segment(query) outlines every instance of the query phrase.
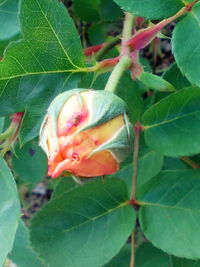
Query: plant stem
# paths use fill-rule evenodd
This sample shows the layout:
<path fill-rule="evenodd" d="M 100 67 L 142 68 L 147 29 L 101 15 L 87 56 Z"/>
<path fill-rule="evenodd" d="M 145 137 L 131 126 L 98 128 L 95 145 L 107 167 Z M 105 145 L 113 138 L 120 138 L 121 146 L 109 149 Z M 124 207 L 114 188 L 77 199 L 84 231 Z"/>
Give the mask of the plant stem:
<path fill-rule="evenodd" d="M 135 232 L 133 231 L 131 235 L 131 256 L 130 263 L 130 267 L 134 267 L 135 259 Z"/>
<path fill-rule="evenodd" d="M 111 40 L 106 43 L 105 44 L 96 54 L 95 58 L 97 61 L 101 60 L 104 55 L 114 47 L 118 44 L 119 44 L 121 39 L 119 38 L 121 37 L 117 36 L 115 37 Z"/>
<path fill-rule="evenodd" d="M 1 141 L 5 140 L 9 137 L 14 133 L 15 129 L 13 126 L 14 125 L 10 125 L 8 129 L 4 132 L 1 134 L 0 135 L 0 141 Z"/>
<path fill-rule="evenodd" d="M 139 150 L 139 146 L 140 134 L 142 127 L 140 123 L 141 122 L 137 122 L 134 127 L 135 133 L 134 145 L 133 162 L 133 169 L 132 180 L 132 184 L 131 199 L 134 200 L 135 200 L 136 189 L 137 177 L 138 159 Z M 133 231 L 131 237 L 131 252 L 130 267 L 134 267 L 135 251 L 135 231 Z"/>
<path fill-rule="evenodd" d="M 132 62 L 130 54 L 130 49 L 126 43 L 130 36 L 131 38 L 134 19 L 133 15 L 129 13 L 125 13 L 124 25 L 122 35 L 120 59 L 119 61 L 113 70 L 110 76 L 106 85 L 105 90 L 112 91 L 110 92 L 115 92 L 116 89 L 119 81 L 121 77 L 125 70 L 131 66 Z M 134 236 L 135 236 L 134 230 L 133 230 L 131 238 L 131 258 L 130 267 L 134 267 L 134 263 L 135 245 L 135 240 Z M 138 145 L 139 143 L 139 137 L 138 139 Z"/>
<path fill-rule="evenodd" d="M 114 93 L 116 89 L 120 79 L 124 72 L 131 64 L 131 59 L 127 56 L 123 56 L 119 61 L 115 67 L 114 68 L 110 76 L 106 85 L 105 90 L 109 91 Z"/>
<path fill-rule="evenodd" d="M 199 165 L 190 159 L 191 158 L 185 157 L 184 156 L 179 158 L 186 163 L 188 165 L 194 169 L 199 169 L 200 167 L 200 165 Z"/>
<path fill-rule="evenodd" d="M 125 15 L 124 25 L 122 34 L 121 51 L 121 55 L 126 55 L 130 56 L 130 49 L 128 45 L 126 44 L 128 40 L 129 40 L 132 35 L 133 26 L 134 20 L 134 16 L 130 13 L 126 12 Z"/>
<path fill-rule="evenodd" d="M 125 13 L 125 17 L 122 37 L 121 48 L 121 53 L 120 55 L 122 60 L 123 55 L 130 57 L 130 51 L 131 49 L 135 50 L 139 50 L 147 46 L 160 30 L 168 24 L 183 15 L 191 11 L 194 4 L 198 2 L 198 0 L 194 0 L 194 1 L 185 5 L 181 10 L 171 17 L 163 20 L 157 24 L 153 26 L 147 28 L 136 33 L 132 37 L 132 30 L 134 17 L 129 13 Z M 95 65 L 91 67 L 74 69 L 69 71 L 74 72 L 95 72 L 105 67 L 100 62 Z M 97 57 L 98 60 L 103 56 L 101 55 L 105 53 L 120 41 L 118 40 L 112 40 L 110 44 L 104 44 L 106 45 L 101 47 L 103 48 L 96 54 L 100 53 Z M 119 80 L 124 71 L 129 67 L 126 61 L 126 64 L 121 64 L 121 71 L 117 70 L 117 74 L 120 74 L 120 78 L 116 77 L 114 78 Z M 114 88 L 106 86 L 106 90 L 114 92 L 116 88 L 113 87 L 117 85 L 117 83 L 112 87 Z M 114 63 L 112 66 L 115 66 L 115 61 Z M 87 53 L 92 53 L 91 51 Z M 116 39 L 118 38 L 120 37 L 116 37 Z M 110 79 L 113 73 L 112 73 Z M 90 48 L 93 49 L 95 48 Z"/>
<path fill-rule="evenodd" d="M 138 50 L 142 49 L 148 45 L 160 31 L 161 29 L 173 21 L 187 13 L 191 11 L 193 9 L 192 8 L 197 1 L 197 0 L 194 1 L 186 5 L 174 15 L 168 18 L 163 20 L 156 24 L 152 26 L 137 32 L 128 40 L 127 39 L 126 45 L 130 47 L 133 50 Z"/>
<path fill-rule="evenodd" d="M 135 133 L 134 145 L 133 162 L 133 169 L 132 180 L 132 184 L 131 199 L 135 199 L 136 187 L 137 177 L 138 161 L 139 145 L 140 136 L 141 126 L 139 122 L 137 122 L 134 127 Z"/>
<path fill-rule="evenodd" d="M 116 66 L 114 68 L 110 76 L 106 85 L 105 90 L 109 91 L 114 93 L 116 89 L 120 79 L 123 74 L 130 66 L 132 62 L 130 55 L 130 50 L 126 43 L 127 40 L 131 37 L 134 19 L 133 15 L 129 13 L 126 12 L 125 14 L 124 25 L 122 35 L 121 50 L 120 59 Z"/>
<path fill-rule="evenodd" d="M 84 50 L 84 54 L 85 56 L 89 56 L 93 55 L 93 54 L 98 52 L 99 50 L 103 48 L 105 44 L 103 43 L 101 44 L 100 44 L 88 47 L 85 49 Z"/>
<path fill-rule="evenodd" d="M 188 11 L 192 11 L 191 10 L 195 3 L 196 3 L 200 0 L 196 0 L 192 1 L 192 2 L 185 5 L 185 6 Z"/>

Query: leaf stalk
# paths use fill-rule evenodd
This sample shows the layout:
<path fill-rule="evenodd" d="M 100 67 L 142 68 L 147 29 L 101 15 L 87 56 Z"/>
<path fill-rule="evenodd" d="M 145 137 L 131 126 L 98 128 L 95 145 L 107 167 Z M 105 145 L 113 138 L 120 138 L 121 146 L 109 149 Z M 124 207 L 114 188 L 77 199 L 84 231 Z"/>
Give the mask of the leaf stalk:
<path fill-rule="evenodd" d="M 122 33 L 121 50 L 119 62 L 117 64 L 114 68 L 110 76 L 106 85 L 105 90 L 109 91 L 114 93 L 116 89 L 120 79 L 125 71 L 131 66 L 132 62 L 130 55 L 130 50 L 127 44 L 126 43 L 127 41 L 130 37 L 132 33 L 132 31 L 134 20 L 134 16 L 131 14 L 127 12 L 126 11 L 125 15 L 123 31 Z"/>

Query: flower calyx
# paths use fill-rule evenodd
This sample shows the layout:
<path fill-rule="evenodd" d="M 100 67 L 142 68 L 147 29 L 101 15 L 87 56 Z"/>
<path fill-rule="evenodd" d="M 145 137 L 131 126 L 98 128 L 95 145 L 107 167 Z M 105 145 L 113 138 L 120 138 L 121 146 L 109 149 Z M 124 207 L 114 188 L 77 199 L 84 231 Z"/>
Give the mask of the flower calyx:
<path fill-rule="evenodd" d="M 127 117 L 126 112 L 126 106 L 125 102 L 111 92 L 103 91 L 102 90 L 96 91 L 84 89 L 74 89 L 58 95 L 50 105 L 40 131 L 40 145 L 47 154 L 49 167 L 48 173 L 53 179 L 66 172 L 78 177 L 92 177 L 101 176 L 114 173 L 119 169 L 119 165 L 125 158 L 131 149 L 133 138 L 133 131 L 132 126 Z"/>

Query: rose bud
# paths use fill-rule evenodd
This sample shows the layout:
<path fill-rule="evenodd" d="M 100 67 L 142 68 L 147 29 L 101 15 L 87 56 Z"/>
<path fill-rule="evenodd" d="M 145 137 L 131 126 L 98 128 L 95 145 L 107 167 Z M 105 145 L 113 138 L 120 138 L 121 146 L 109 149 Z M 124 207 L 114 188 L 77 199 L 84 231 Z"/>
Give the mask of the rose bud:
<path fill-rule="evenodd" d="M 133 139 L 133 128 L 126 115 L 126 106 L 125 102 L 111 92 L 105 91 L 96 91 L 84 89 L 74 89 L 65 92 L 57 96 L 50 105 L 40 131 L 40 145 L 46 153 L 48 158 L 48 175 L 55 178 L 64 173 L 69 173 L 75 176 L 82 177 L 90 177 L 106 175 L 114 173 L 119 169 L 119 163 L 123 161 L 130 151 Z"/>

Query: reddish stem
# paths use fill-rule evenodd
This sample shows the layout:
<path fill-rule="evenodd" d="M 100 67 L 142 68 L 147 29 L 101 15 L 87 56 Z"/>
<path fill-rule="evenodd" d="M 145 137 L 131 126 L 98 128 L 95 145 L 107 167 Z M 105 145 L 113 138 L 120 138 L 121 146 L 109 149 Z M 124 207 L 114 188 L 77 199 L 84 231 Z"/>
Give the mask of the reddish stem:
<path fill-rule="evenodd" d="M 190 12 L 191 11 L 193 6 L 198 0 L 196 0 L 192 2 L 187 4 L 185 7 L 188 12 Z"/>
<path fill-rule="evenodd" d="M 86 56 L 90 56 L 94 54 L 95 53 L 96 53 L 106 45 L 103 43 L 101 44 L 89 47 L 85 49 L 84 50 L 84 55 Z"/>
<path fill-rule="evenodd" d="M 141 17 L 136 17 L 135 20 L 135 26 L 138 30 L 139 29 L 143 26 L 142 25 L 145 21 L 145 19 Z"/>
<path fill-rule="evenodd" d="M 142 49 L 148 45 L 154 38 L 159 32 L 161 29 L 174 20 L 178 18 L 186 13 L 191 11 L 193 6 L 199 0 L 196 0 L 188 4 L 178 12 L 178 13 L 171 17 L 163 20 L 157 24 L 147 28 L 141 30 L 135 33 L 129 40 L 125 40 L 125 38 L 122 39 L 122 50 L 121 54 L 126 54 L 129 49 L 129 47 L 133 50 L 138 50 Z M 94 46 L 89 47 L 84 50 L 84 54 L 87 56 L 91 56 L 92 54 L 96 53 L 105 47 L 106 43 L 102 43 Z M 144 18 L 137 17 L 136 20 L 136 24 L 140 25 L 144 22 Z M 109 65 L 113 65 L 112 62 L 112 58 L 109 62 L 109 60 L 107 61 Z"/>
<path fill-rule="evenodd" d="M 14 113 L 12 116 L 11 114 L 11 118 L 12 122 L 15 122 L 19 124 L 21 121 L 24 114 L 24 112 L 16 112 L 18 113 Z"/>
<path fill-rule="evenodd" d="M 135 34 L 132 38 L 127 41 L 127 45 L 131 47 L 131 49 L 135 50 L 139 50 L 143 48 L 149 44 L 150 42 L 161 29 L 168 24 L 168 21 L 165 20 L 153 26 L 140 31 Z"/>
<path fill-rule="evenodd" d="M 137 131 L 137 133 L 143 131 L 144 131 L 144 126 L 138 121 L 133 127 L 136 133 Z"/>
<path fill-rule="evenodd" d="M 98 69 L 106 68 L 115 66 L 119 61 L 120 57 L 119 56 L 117 57 L 108 59 L 102 60 L 104 61 L 99 62 L 99 67 Z"/>
<path fill-rule="evenodd" d="M 134 50 L 138 50 L 142 49 L 148 45 L 159 32 L 160 30 L 174 20 L 185 14 L 191 10 L 193 6 L 197 1 L 197 0 L 194 1 L 188 4 L 177 13 L 173 16 L 163 20 L 157 24 L 147 28 L 139 31 L 130 38 L 126 43 L 129 46 Z"/>
<path fill-rule="evenodd" d="M 140 206 L 137 201 L 136 199 L 132 198 L 131 198 L 129 202 L 129 205 L 133 207 L 134 209 L 138 210 Z"/>

